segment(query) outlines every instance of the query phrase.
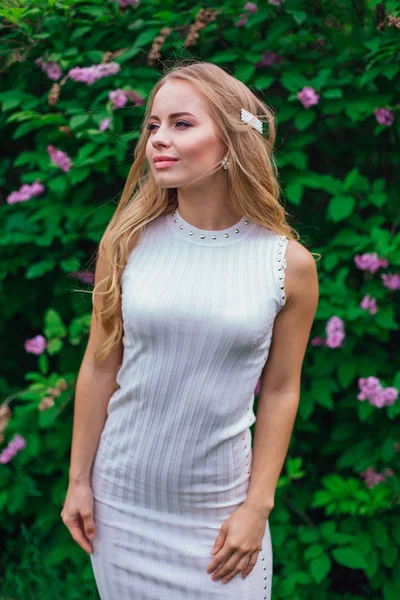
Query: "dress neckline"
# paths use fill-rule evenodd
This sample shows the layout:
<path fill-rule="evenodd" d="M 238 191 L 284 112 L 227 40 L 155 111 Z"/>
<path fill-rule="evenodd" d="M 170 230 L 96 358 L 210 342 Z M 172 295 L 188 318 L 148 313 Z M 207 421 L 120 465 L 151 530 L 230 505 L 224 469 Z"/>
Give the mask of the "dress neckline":
<path fill-rule="evenodd" d="M 209 246 L 223 246 L 232 244 L 237 242 L 244 238 L 247 234 L 256 224 L 247 217 L 243 216 L 238 222 L 229 228 L 221 230 L 203 230 L 195 227 L 183 219 L 179 212 L 178 206 L 173 213 L 166 215 L 169 225 L 174 232 L 183 239 L 194 244 Z"/>

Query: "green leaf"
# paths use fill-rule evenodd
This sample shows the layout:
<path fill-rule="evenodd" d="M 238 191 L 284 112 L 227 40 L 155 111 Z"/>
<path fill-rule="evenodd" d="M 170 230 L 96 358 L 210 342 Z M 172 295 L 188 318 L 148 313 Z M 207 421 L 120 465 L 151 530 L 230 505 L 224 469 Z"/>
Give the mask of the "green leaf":
<path fill-rule="evenodd" d="M 353 569 L 366 569 L 367 565 L 364 558 L 356 551 L 350 547 L 344 547 L 342 548 L 336 548 L 332 550 L 332 555 L 335 561 L 340 564 L 348 568 Z"/>
<path fill-rule="evenodd" d="M 67 329 L 64 324 L 60 315 L 56 310 L 50 308 L 46 311 L 44 320 L 45 322 L 45 330 L 47 338 L 58 337 L 56 336 L 62 337 L 67 335 Z"/>
<path fill-rule="evenodd" d="M 55 178 L 49 180 L 47 184 L 48 185 L 48 189 L 53 193 L 59 196 L 64 196 L 67 191 L 69 187 L 67 179 L 63 176 L 59 176 L 57 177 L 53 177 Z"/>
<path fill-rule="evenodd" d="M 303 131 L 304 130 L 312 124 L 316 118 L 316 113 L 310 109 L 307 109 L 297 114 L 294 120 L 294 123 L 296 127 L 299 131 Z"/>
<path fill-rule="evenodd" d="M 53 270 L 56 265 L 56 259 L 46 259 L 30 266 L 27 270 L 25 274 L 25 279 L 32 279 L 40 277 L 46 273 Z"/>
<path fill-rule="evenodd" d="M 368 197 L 368 199 L 371 203 L 379 208 L 383 207 L 387 201 L 387 196 L 385 193 L 381 192 L 372 192 Z"/>
<path fill-rule="evenodd" d="M 324 90 L 322 93 L 322 97 L 329 99 L 343 98 L 343 90 L 339 88 L 332 88 L 330 89 Z"/>
<path fill-rule="evenodd" d="M 51 356 L 60 352 L 63 347 L 63 343 L 61 339 L 57 338 L 53 338 L 55 339 L 50 340 L 47 347 L 47 351 L 50 356 Z"/>
<path fill-rule="evenodd" d="M 79 261 L 75 258 L 70 258 L 65 260 L 61 260 L 59 264 L 61 268 L 64 272 L 68 273 L 79 270 L 80 269 L 80 265 Z"/>
<path fill-rule="evenodd" d="M 301 74 L 288 71 L 284 71 L 281 77 L 281 83 L 284 88 L 290 92 L 296 93 L 300 91 L 308 83 L 305 77 Z"/>
<path fill-rule="evenodd" d="M 343 389 L 345 389 L 350 386 L 354 379 L 356 375 L 356 363 L 350 360 L 346 360 L 339 363 L 337 371 L 337 375 Z"/>
<path fill-rule="evenodd" d="M 399 600 L 400 594 L 400 590 L 398 586 L 396 585 L 394 581 L 385 581 L 383 584 L 383 600 Z"/>
<path fill-rule="evenodd" d="M 256 70 L 255 65 L 247 63 L 239 63 L 235 65 L 234 76 L 241 81 L 246 84 L 251 80 Z"/>
<path fill-rule="evenodd" d="M 371 533 L 373 537 L 375 547 L 379 549 L 383 549 L 389 545 L 388 526 L 383 522 L 375 519 L 368 524 Z"/>
<path fill-rule="evenodd" d="M 328 206 L 327 214 L 333 222 L 337 222 L 346 218 L 350 216 L 353 212 L 355 204 L 355 199 L 351 196 L 343 195 L 332 198 Z"/>
<path fill-rule="evenodd" d="M 298 182 L 289 182 L 286 186 L 284 190 L 285 195 L 291 203 L 296 205 L 300 205 L 303 194 L 303 186 Z"/>
<path fill-rule="evenodd" d="M 136 47 L 140 47 L 148 45 L 158 34 L 159 36 L 159 27 L 155 28 L 153 28 L 149 27 L 140 33 L 134 41 L 134 46 Z"/>
<path fill-rule="evenodd" d="M 232 49 L 227 49 L 229 50 L 220 51 L 213 54 L 209 62 L 213 62 L 215 64 L 221 64 L 226 63 L 233 62 L 237 61 L 240 57 L 240 56 L 239 52 Z"/>
<path fill-rule="evenodd" d="M 390 547 L 386 547 L 382 550 L 381 555 L 382 562 L 386 568 L 392 568 L 396 562 L 398 558 L 399 552 L 397 547 L 393 546 L 388 546 Z"/>
<path fill-rule="evenodd" d="M 314 559 L 310 563 L 310 572 L 313 578 L 317 583 L 321 583 L 326 576 L 327 576 L 330 571 L 332 566 L 332 562 L 329 556 L 325 554 Z"/>
<path fill-rule="evenodd" d="M 269 88 L 275 80 L 275 76 L 263 74 L 256 77 L 255 76 L 254 84 L 256 87 L 262 90 Z"/>
<path fill-rule="evenodd" d="M 381 44 L 381 39 L 380 37 L 376 37 L 369 40 L 363 42 L 364 46 L 365 46 L 372 51 L 375 52 L 377 51 Z"/>
<path fill-rule="evenodd" d="M 382 74 L 386 76 L 389 80 L 392 80 L 399 71 L 399 67 L 397 64 L 393 63 L 394 64 L 389 64 L 384 66 L 382 69 Z"/>
<path fill-rule="evenodd" d="M 287 8 L 285 12 L 288 14 L 291 14 L 296 23 L 300 25 L 307 19 L 307 13 L 303 11 L 299 11 Z"/>
<path fill-rule="evenodd" d="M 49 363 L 47 355 L 44 353 L 42 353 L 39 357 L 38 361 L 38 365 L 40 370 L 43 374 L 47 374 L 48 372 L 49 367 Z"/>
<path fill-rule="evenodd" d="M 72 131 L 73 130 L 77 129 L 88 122 L 90 118 L 88 114 L 82 114 L 78 115 L 73 115 L 69 121 L 69 125 Z"/>

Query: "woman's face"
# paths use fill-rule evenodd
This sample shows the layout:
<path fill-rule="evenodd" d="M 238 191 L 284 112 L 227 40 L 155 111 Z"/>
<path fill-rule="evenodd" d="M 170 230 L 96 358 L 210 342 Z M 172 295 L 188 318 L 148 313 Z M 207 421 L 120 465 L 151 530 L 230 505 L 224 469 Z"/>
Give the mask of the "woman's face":
<path fill-rule="evenodd" d="M 158 91 L 154 99 L 151 115 L 147 124 L 150 132 L 146 147 L 146 155 L 156 182 L 163 188 L 178 188 L 182 186 L 189 186 L 206 172 L 219 167 L 219 162 L 224 156 L 225 148 L 219 138 L 213 121 L 207 112 L 206 100 L 201 96 L 191 83 L 180 80 L 174 80 L 167 83 Z M 158 168 L 153 161 L 155 157 L 164 155 L 179 159 L 170 166 Z M 210 179 L 204 178 L 198 182 L 199 186 L 210 183 Z M 191 114 L 172 115 L 179 112 Z"/>

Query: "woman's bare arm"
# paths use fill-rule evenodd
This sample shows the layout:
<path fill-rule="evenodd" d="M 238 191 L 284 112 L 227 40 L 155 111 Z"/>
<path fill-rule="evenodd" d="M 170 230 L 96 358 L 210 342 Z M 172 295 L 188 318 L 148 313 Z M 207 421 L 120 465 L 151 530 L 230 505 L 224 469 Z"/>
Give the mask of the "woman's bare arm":
<path fill-rule="evenodd" d="M 106 335 L 93 309 L 89 339 L 79 372 L 77 381 L 74 408 L 74 416 L 69 477 L 71 482 L 89 481 L 92 466 L 107 415 L 107 408 L 110 398 L 117 387 L 116 376 L 122 361 L 123 351 L 122 340 L 102 362 L 100 366 L 96 367 L 94 361 L 94 353 L 97 347 L 106 339 Z M 95 285 L 107 276 L 109 266 L 103 257 L 99 257 L 96 264 Z M 96 309 L 100 310 L 104 296 L 96 295 L 95 304 Z M 105 244 L 109 243 L 108 232 L 104 237 Z M 100 291 L 104 291 L 104 287 L 100 286 Z"/>
<path fill-rule="evenodd" d="M 302 366 L 319 299 L 319 293 L 316 263 L 311 253 L 295 240 L 290 240 L 286 253 L 288 266 L 285 278 L 285 287 L 287 304 L 276 317 L 270 351 L 262 376 L 262 383 L 257 408 L 257 420 L 255 425 L 252 473 L 248 493 L 247 504 L 256 504 L 267 518 L 273 507 L 276 487 L 286 456 L 299 404 Z"/>

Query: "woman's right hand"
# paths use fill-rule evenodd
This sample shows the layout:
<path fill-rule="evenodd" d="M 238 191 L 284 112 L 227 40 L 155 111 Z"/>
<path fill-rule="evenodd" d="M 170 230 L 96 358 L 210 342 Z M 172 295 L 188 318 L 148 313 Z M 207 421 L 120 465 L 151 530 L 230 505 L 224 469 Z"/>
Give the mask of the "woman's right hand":
<path fill-rule="evenodd" d="M 89 555 L 93 552 L 90 540 L 95 538 L 96 532 L 96 527 L 94 522 L 93 511 L 94 501 L 90 481 L 85 480 L 78 482 L 70 482 L 68 488 L 67 493 L 61 514 L 62 520 L 69 530 L 73 538 Z"/>

